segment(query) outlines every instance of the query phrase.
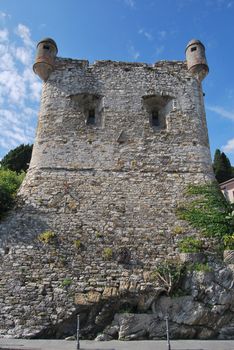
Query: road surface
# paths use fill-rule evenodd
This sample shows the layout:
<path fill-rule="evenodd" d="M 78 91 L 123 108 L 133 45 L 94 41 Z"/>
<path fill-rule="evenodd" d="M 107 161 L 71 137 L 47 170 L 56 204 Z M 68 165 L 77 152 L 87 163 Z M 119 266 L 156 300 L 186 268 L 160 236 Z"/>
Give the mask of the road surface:
<path fill-rule="evenodd" d="M 77 350 L 77 345 L 76 341 L 54 340 L 34 340 L 14 339 L 10 339 L 0 338 L 0 350 L 4 349 L 5 350 L 13 349 L 14 350 Z M 80 340 L 80 350 L 168 350 L 167 341 L 131 341 L 127 342 L 121 341 L 99 342 L 95 341 L 88 341 Z M 220 341 L 181 340 L 171 341 L 171 350 L 234 350 L 234 340 Z"/>

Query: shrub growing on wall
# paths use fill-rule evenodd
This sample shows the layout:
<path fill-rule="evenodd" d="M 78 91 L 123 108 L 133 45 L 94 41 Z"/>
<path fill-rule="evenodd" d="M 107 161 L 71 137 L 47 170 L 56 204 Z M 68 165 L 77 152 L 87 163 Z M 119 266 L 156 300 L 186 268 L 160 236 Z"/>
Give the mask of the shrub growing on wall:
<path fill-rule="evenodd" d="M 16 172 L 9 170 L 0 169 L 0 219 L 13 205 L 15 196 L 19 187 L 24 179 L 25 173 L 17 174 Z"/>

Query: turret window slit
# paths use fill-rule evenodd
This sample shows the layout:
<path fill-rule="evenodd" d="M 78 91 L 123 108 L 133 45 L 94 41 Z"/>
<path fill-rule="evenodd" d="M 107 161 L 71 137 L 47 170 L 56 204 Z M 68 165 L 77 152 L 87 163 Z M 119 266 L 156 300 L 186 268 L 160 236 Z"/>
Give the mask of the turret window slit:
<path fill-rule="evenodd" d="M 152 116 L 151 114 L 152 122 L 151 120 L 152 126 L 158 126 L 160 125 L 159 120 L 159 118 L 158 111 L 152 111 Z"/>
<path fill-rule="evenodd" d="M 88 112 L 87 123 L 87 125 L 95 125 L 95 111 L 94 109 L 90 109 Z"/>

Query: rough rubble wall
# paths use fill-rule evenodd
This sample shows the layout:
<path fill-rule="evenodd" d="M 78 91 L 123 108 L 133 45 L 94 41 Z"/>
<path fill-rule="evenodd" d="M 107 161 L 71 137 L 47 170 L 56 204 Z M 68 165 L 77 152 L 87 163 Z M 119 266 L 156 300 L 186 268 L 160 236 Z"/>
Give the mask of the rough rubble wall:
<path fill-rule="evenodd" d="M 0 298 L 2 305 L 2 334 L 21 335 L 36 334 L 52 324 L 56 324 L 72 316 L 76 309 L 73 302 L 75 297 L 77 305 L 91 305 L 103 298 L 120 295 L 121 291 L 139 293 L 154 287 L 148 275 L 165 256 L 175 256 L 177 247 L 173 232 L 175 225 L 185 225 L 176 218 L 175 211 L 177 203 L 183 200 L 183 191 L 189 183 L 203 183 L 213 179 L 201 85 L 187 70 L 184 62 L 160 62 L 153 66 L 142 64 L 101 61 L 89 66 L 87 61 L 57 59 L 56 68 L 43 88 L 37 135 L 29 171 L 19 193 L 18 207 L 0 225 L 1 243 L 3 247 Z M 147 101 L 163 105 L 162 115 L 165 119 L 166 129 L 151 127 Z M 47 229 L 56 233 L 56 240 L 51 246 L 38 242 L 38 235 Z M 86 125 L 86 109 L 95 106 L 98 115 L 97 126 Z M 84 302 L 82 293 L 91 293 L 91 301 Z M 104 251 L 110 247 L 112 256 L 108 262 Z M 185 227 L 188 234 L 195 233 L 191 228 Z M 68 279 L 72 285 L 64 286 Z M 26 292 L 26 297 L 22 299 L 21 294 Z M 80 247 L 75 246 L 78 240 Z"/>

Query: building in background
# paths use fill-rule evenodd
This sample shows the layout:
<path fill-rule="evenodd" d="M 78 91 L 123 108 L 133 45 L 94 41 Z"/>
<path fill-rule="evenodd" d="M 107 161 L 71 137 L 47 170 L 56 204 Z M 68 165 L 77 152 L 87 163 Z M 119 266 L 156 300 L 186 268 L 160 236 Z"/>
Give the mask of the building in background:
<path fill-rule="evenodd" d="M 225 197 L 230 203 L 234 203 L 234 178 L 232 178 L 220 184 L 220 187 Z"/>

